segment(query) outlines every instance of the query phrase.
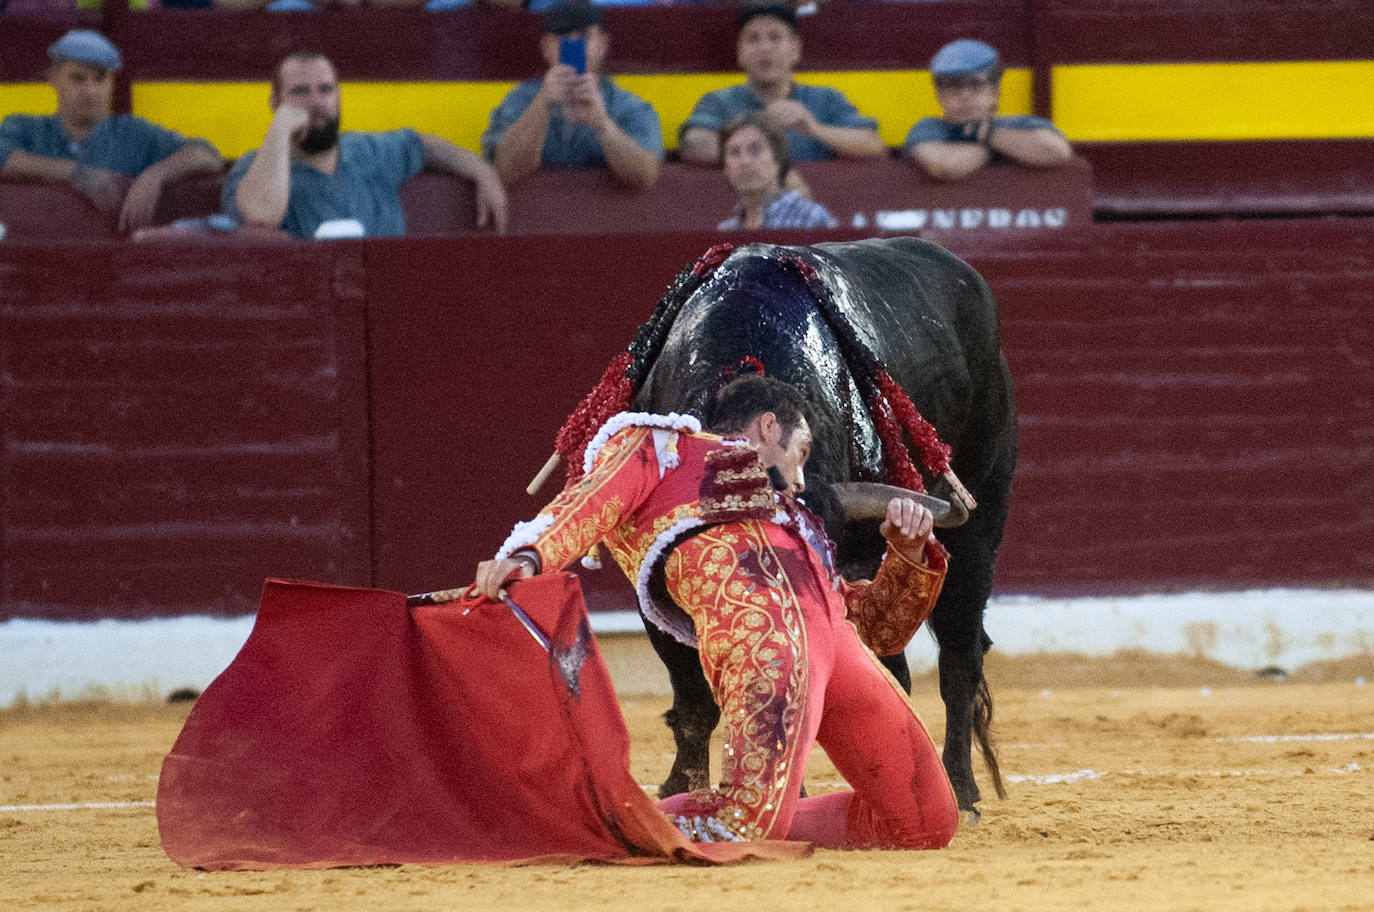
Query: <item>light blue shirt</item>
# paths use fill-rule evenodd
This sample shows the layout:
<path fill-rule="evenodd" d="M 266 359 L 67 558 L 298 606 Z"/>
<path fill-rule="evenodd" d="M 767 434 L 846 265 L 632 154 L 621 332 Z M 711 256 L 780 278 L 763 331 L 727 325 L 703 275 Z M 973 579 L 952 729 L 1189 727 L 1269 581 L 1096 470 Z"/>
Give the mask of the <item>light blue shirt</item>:
<path fill-rule="evenodd" d="M 72 160 L 89 167 L 100 168 L 133 177 L 176 152 L 189 142 L 195 142 L 214 150 L 205 140 L 190 140 L 177 133 L 130 114 L 112 115 L 98 122 L 85 139 L 79 142 L 68 136 L 55 115 L 12 114 L 0 121 L 0 168 L 13 151 L 21 151 L 45 157 Z"/>
<path fill-rule="evenodd" d="M 606 163 L 600 140 L 588 124 L 571 122 L 563 117 L 561 106 L 554 105 L 541 157 L 541 167 L 604 167 Z M 602 76 L 600 89 L 607 113 L 619 129 L 661 161 L 664 157 L 664 147 L 659 117 L 651 105 L 637 96 L 616 86 L 610 78 Z M 482 152 L 489 160 L 494 157 L 495 149 L 507 130 L 527 109 L 541 88 L 542 79 L 523 81 L 510 91 L 490 116 L 489 125 L 481 139 Z"/>
<path fill-rule="evenodd" d="M 305 163 L 292 158 L 290 169 L 290 195 L 281 228 L 297 238 L 312 238 L 321 223 L 333 219 L 356 219 L 362 223 L 368 236 L 400 236 L 406 233 L 405 217 L 399 196 L 399 187 L 423 168 L 423 151 L 419 134 L 410 128 L 386 132 L 343 132 L 339 139 L 339 160 L 334 174 L 326 174 Z M 232 167 L 223 184 L 222 205 L 224 212 L 238 218 L 236 190 L 257 155 L 255 151 L 244 154 Z"/>
<path fill-rule="evenodd" d="M 860 114 L 852 103 L 839 91 L 833 88 L 793 83 L 790 99 L 801 103 L 823 126 L 877 130 L 877 119 Z M 696 127 L 717 131 L 735 116 L 750 111 L 762 111 L 766 105 L 746 83 L 721 89 L 706 94 L 697 103 L 681 129 Z M 816 139 L 789 129 L 786 134 L 788 156 L 794 161 L 830 160 L 836 157 L 828 146 Z"/>

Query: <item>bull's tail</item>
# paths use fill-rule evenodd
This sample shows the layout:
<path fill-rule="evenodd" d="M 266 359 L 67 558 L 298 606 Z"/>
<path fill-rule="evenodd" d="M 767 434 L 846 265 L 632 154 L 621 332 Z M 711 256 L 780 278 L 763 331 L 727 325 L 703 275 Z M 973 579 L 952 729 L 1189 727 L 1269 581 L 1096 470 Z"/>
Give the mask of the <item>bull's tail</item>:
<path fill-rule="evenodd" d="M 974 737 L 992 780 L 995 791 L 999 799 L 1005 799 L 1007 795 L 1002 775 L 992 732 L 994 705 L 992 696 L 986 678 L 982 677 L 975 697 L 974 712 Z"/>

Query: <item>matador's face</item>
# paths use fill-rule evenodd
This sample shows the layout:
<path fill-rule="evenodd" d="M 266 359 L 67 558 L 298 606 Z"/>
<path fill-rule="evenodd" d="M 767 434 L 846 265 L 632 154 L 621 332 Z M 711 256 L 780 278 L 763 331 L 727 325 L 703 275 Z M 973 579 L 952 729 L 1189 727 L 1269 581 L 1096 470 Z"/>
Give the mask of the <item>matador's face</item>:
<path fill-rule="evenodd" d="M 776 467 L 786 483 L 786 491 L 793 496 L 800 496 L 805 491 L 804 467 L 811 453 L 813 440 L 812 433 L 805 418 L 800 416 L 797 426 L 787 435 L 770 411 L 759 418 L 746 433 L 759 450 L 761 460 L 765 467 Z"/>

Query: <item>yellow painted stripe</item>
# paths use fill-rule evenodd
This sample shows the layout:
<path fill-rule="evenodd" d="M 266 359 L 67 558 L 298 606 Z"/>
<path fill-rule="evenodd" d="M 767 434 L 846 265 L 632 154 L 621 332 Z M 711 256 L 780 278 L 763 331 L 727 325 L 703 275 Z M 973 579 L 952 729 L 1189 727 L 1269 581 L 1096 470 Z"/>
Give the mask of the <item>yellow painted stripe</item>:
<path fill-rule="evenodd" d="M 134 83 L 131 88 L 132 113 L 188 136 L 209 139 L 225 157 L 234 158 L 260 146 L 272 114 L 268 105 L 269 87 L 264 82 L 245 82 L 181 83 L 176 82 Z"/>
<path fill-rule="evenodd" d="M 56 92 L 46 83 L 0 83 L 0 117 L 12 113 L 35 114 L 52 114 L 56 109 Z"/>
<path fill-rule="evenodd" d="M 514 83 L 376 83 L 341 83 L 341 101 L 344 129 L 385 130 L 408 126 L 443 137 L 475 151 L 490 112 Z M 265 83 L 158 83 L 136 83 L 132 88 L 132 109 L 136 114 L 187 135 L 210 139 L 226 157 L 236 157 L 259 146 L 270 122 L 269 89 Z"/>
<path fill-rule="evenodd" d="M 516 83 L 512 82 L 411 83 L 345 83 L 341 88 L 341 104 L 346 129 L 382 130 L 410 127 L 442 137 L 473 151 L 479 151 L 481 135 L 487 127 L 490 113 Z"/>
<path fill-rule="evenodd" d="M 382 130 L 406 126 L 433 133 L 476 151 L 490 114 L 514 82 L 344 82 L 341 87 L 345 129 Z M 139 82 L 132 86 L 133 113 L 187 135 L 208 138 L 229 158 L 259 146 L 271 116 L 267 104 L 268 87 L 263 83 Z M 833 86 L 844 92 L 862 113 L 878 118 L 884 142 L 898 147 L 916 120 L 939 113 L 926 71 L 883 71 L 810 72 L 797 74 L 801 82 Z M 676 147 L 678 130 L 701 95 L 741 81 L 738 73 L 617 75 L 617 84 L 650 102 L 659 114 L 668 148 Z M 1003 80 L 1002 113 L 1029 113 L 1031 98 L 1030 70 L 1010 70 Z"/>
<path fill-rule="evenodd" d="M 1081 65 L 1053 68 L 1053 119 L 1072 141 L 1139 141 L 1374 137 L 1374 60 L 1363 61 L 1220 64 Z"/>
<path fill-rule="evenodd" d="M 1374 61 L 1331 62 L 1058 66 L 1054 71 L 1053 106 L 1055 120 L 1074 141 L 1120 141 L 1374 137 L 1374 107 L 1361 101 L 1374 96 Z M 512 86 L 513 82 L 458 81 L 450 82 L 347 82 L 342 89 L 346 128 L 378 130 L 410 125 L 476 151 L 490 112 Z M 133 112 L 189 135 L 207 137 L 231 158 L 259 145 L 270 118 L 265 83 L 140 82 L 133 86 Z M 923 70 L 809 72 L 798 75 L 801 81 L 838 87 L 865 113 L 878 119 L 884 142 L 898 147 L 915 120 L 938 113 L 929 77 Z M 737 73 L 618 75 L 619 84 L 649 101 L 660 114 L 667 146 L 675 148 L 678 129 L 701 94 L 739 82 Z M 51 112 L 56 104 L 50 89 L 41 83 L 0 84 L 0 111 Z M 1029 113 L 1031 106 L 1031 72 L 1015 68 L 1004 77 L 1001 111 L 1008 114 Z"/>

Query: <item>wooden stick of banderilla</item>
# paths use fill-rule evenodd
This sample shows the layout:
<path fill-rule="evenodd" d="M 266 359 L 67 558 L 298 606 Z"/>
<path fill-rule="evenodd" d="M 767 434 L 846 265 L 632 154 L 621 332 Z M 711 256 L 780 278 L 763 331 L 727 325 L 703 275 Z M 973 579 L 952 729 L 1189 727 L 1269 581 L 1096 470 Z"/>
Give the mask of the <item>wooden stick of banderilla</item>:
<path fill-rule="evenodd" d="M 561 463 L 563 458 L 556 451 L 549 458 L 539 472 L 527 487 L 526 492 L 530 495 L 535 495 Z"/>

